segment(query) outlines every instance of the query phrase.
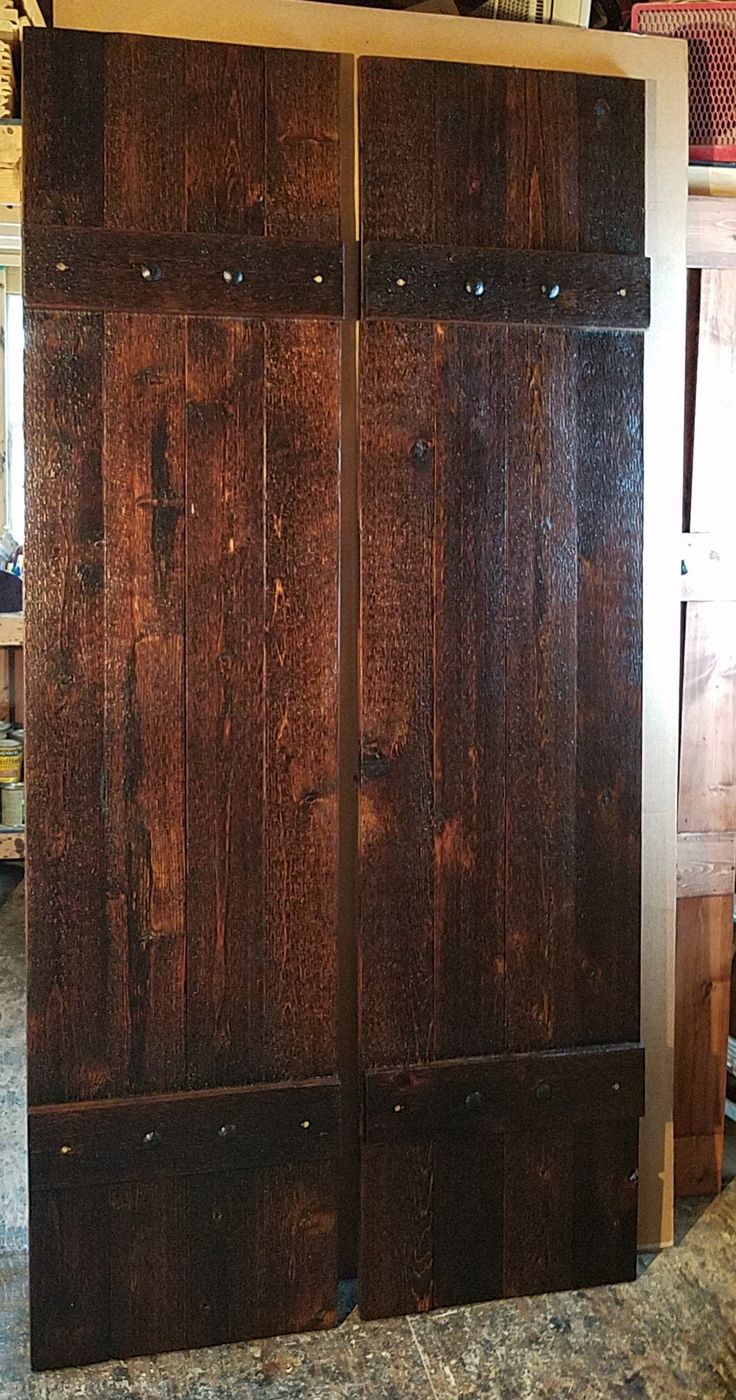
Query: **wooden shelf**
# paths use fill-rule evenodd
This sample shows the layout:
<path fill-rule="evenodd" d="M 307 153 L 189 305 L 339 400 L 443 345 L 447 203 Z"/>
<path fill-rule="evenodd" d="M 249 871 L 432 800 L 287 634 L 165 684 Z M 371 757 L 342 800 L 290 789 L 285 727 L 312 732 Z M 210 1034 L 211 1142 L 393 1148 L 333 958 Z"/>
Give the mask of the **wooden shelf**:
<path fill-rule="evenodd" d="M 0 860 L 25 860 L 25 829 L 0 828 Z"/>
<path fill-rule="evenodd" d="M 20 613 L 0 613 L 0 647 L 22 647 L 24 642 L 24 615 Z"/>

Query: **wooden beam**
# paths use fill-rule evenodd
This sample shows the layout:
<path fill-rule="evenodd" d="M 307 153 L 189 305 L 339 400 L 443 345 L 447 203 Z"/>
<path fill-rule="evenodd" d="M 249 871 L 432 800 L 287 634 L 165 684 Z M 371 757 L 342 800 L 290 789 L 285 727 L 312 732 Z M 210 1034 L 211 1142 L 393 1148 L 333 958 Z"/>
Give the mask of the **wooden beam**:
<path fill-rule="evenodd" d="M 678 899 L 697 896 L 733 894 L 736 875 L 736 833 L 687 832 L 678 834 L 677 889 Z"/>
<path fill-rule="evenodd" d="M 728 832 L 736 830 L 736 602 L 688 603 L 685 628 L 678 827 L 679 832 Z"/>
<path fill-rule="evenodd" d="M 676 1005 L 675 1028 L 675 1190 L 678 1195 L 714 1194 L 720 1190 L 723 1147 L 723 1127 L 732 953 L 733 893 L 725 895 L 678 899 L 677 908 Z"/>
<path fill-rule="evenodd" d="M 687 241 L 687 263 L 689 267 L 699 268 L 736 269 L 736 198 L 701 195 L 690 195 L 688 202 Z"/>

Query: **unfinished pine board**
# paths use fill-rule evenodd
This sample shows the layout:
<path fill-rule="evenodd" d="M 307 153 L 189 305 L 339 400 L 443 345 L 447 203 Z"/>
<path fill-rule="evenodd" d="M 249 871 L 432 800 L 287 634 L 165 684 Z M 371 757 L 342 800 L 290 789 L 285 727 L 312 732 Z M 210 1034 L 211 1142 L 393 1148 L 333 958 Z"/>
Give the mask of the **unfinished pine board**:
<path fill-rule="evenodd" d="M 687 267 L 709 269 L 736 269 L 736 199 L 727 196 L 691 195 L 688 200 L 687 245 Z"/>
<path fill-rule="evenodd" d="M 697 896 L 733 894 L 736 871 L 736 833 L 682 833 L 678 835 L 677 883 L 678 899 Z"/>
<path fill-rule="evenodd" d="M 736 601 L 736 550 L 732 538 L 722 533 L 709 532 L 700 534 L 687 533 L 682 536 L 681 595 L 683 602 L 721 601 Z"/>
<path fill-rule="evenodd" d="M 5 613 L 0 615 L 0 647 L 19 647 L 23 645 L 24 633 L 24 617 L 22 613 Z"/>
<path fill-rule="evenodd" d="M 689 603 L 686 614 L 682 706 L 682 715 L 678 827 L 680 832 L 719 832 L 736 830 L 736 602 Z"/>
<path fill-rule="evenodd" d="M 731 443 L 736 412 L 736 269 L 730 271 L 705 269 L 701 275 L 700 310 L 693 451 L 692 491 L 689 528 L 692 533 L 717 531 L 736 517 L 736 472 L 728 467 L 732 459 Z"/>
<path fill-rule="evenodd" d="M 675 1189 L 677 1195 L 715 1194 L 720 1189 L 723 1151 L 723 1106 L 725 1094 L 726 1048 L 728 1034 L 732 948 L 733 894 L 678 899 L 677 912 L 675 1107 Z"/>

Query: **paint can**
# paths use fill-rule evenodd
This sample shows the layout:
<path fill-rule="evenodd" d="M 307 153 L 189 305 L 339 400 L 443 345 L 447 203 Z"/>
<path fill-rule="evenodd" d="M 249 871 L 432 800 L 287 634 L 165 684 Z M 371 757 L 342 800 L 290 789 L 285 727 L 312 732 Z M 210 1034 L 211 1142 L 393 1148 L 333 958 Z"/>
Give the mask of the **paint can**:
<path fill-rule="evenodd" d="M 14 782 L 3 785 L 0 793 L 1 799 L 1 811 L 2 825 L 6 827 L 17 828 L 25 827 L 25 784 L 20 782 Z"/>
<path fill-rule="evenodd" d="M 21 779 L 23 751 L 23 745 L 18 740 L 6 738 L 0 740 L 0 785 L 19 783 Z"/>
<path fill-rule="evenodd" d="M 0 723 L 0 740 L 10 737 L 11 724 L 10 721 L 1 720 Z"/>

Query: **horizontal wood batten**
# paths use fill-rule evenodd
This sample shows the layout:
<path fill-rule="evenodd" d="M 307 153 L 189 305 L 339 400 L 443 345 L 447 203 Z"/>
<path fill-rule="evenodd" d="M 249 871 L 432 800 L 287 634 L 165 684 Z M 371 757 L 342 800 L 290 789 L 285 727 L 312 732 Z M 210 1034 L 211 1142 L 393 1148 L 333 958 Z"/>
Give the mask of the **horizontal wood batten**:
<path fill-rule="evenodd" d="M 621 1044 L 447 1061 L 401 1069 L 372 1070 L 365 1074 L 364 1128 L 367 1145 L 445 1136 L 482 1126 L 485 1132 L 505 1134 L 558 1124 L 571 1125 L 600 1121 L 636 1119 L 644 1112 L 644 1050 L 639 1044 Z"/>
<path fill-rule="evenodd" d="M 152 233 L 30 226 L 24 236 L 25 304 L 34 309 L 105 310 L 235 317 L 341 317 L 343 313 L 343 249 L 340 243 L 317 243 L 270 237 L 246 237 L 228 234 Z"/>
<path fill-rule="evenodd" d="M 650 319 L 650 261 L 644 257 L 519 251 L 467 247 L 429 246 L 383 242 L 363 245 L 363 313 L 365 317 L 530 324 L 564 327 L 646 329 Z"/>
<path fill-rule="evenodd" d="M 340 1088 L 336 1077 L 322 1080 L 197 1091 L 117 1100 L 36 1107 L 29 1110 L 29 1150 L 31 1185 L 56 1187 L 79 1184 L 130 1181 L 313 1160 L 330 1155 L 336 1148 L 340 1110 Z"/>

